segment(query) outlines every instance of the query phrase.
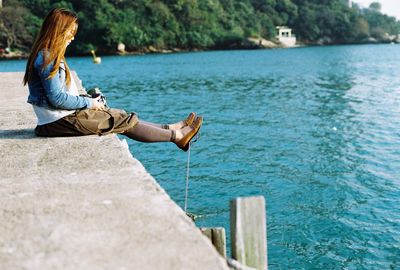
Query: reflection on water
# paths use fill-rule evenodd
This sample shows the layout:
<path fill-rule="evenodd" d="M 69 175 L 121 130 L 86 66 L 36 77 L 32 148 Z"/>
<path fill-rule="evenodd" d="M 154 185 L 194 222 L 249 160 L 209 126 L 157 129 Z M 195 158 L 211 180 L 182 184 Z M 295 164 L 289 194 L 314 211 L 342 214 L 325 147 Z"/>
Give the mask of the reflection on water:
<path fill-rule="evenodd" d="M 352 46 L 304 48 L 285 50 L 212 52 L 134 57 L 104 57 L 102 65 L 92 65 L 89 58 L 70 59 L 69 63 L 89 86 L 99 86 L 107 93 L 109 104 L 136 112 L 145 120 L 157 122 L 174 122 L 184 118 L 191 110 L 205 116 L 200 141 L 193 145 L 189 197 L 189 211 L 202 217 L 196 222 L 200 226 L 222 226 L 229 230 L 229 199 L 240 196 L 264 195 L 267 200 L 269 262 L 271 269 L 400 269 L 400 193 L 398 173 L 400 169 L 399 123 L 400 107 L 400 79 L 398 75 L 400 68 L 400 46 Z M 130 141 L 130 149 L 179 205 L 183 206 L 184 197 L 186 156 L 171 144 L 143 144 Z M 1 61 L 0 69 L 6 69 Z"/>

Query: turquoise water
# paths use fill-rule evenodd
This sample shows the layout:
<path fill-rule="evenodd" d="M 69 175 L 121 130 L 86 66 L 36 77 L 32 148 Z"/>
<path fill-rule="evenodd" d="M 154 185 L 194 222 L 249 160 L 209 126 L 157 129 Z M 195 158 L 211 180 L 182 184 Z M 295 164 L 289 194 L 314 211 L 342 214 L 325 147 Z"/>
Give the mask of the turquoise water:
<path fill-rule="evenodd" d="M 137 112 L 143 120 L 163 123 L 181 120 L 192 110 L 205 118 L 200 140 L 192 147 L 188 211 L 201 216 L 196 222 L 198 226 L 224 226 L 229 236 L 229 199 L 241 196 L 264 195 L 267 203 L 269 268 L 274 269 L 400 269 L 400 117 L 400 45 L 367 45 L 300 48 L 280 50 L 235 51 L 116 57 L 103 57 L 101 66 L 92 64 L 89 58 L 69 58 L 69 65 L 78 72 L 86 87 L 100 86 L 108 97 L 108 102 L 113 106 Z M 129 141 L 130 150 L 144 165 L 180 206 L 184 205 L 186 155 L 171 144 L 146 144 Z M 0 61 L 0 71 L 14 71 L 23 70 L 24 61 Z"/>

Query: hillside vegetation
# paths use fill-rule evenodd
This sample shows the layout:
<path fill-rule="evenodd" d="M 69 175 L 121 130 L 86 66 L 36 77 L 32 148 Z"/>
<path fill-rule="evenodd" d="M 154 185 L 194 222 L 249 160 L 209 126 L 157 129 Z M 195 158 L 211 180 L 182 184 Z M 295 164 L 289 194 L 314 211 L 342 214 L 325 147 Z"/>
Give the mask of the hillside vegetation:
<path fill-rule="evenodd" d="M 79 31 L 70 49 L 73 53 L 86 54 L 93 49 L 101 53 L 116 53 L 118 43 L 124 43 L 127 51 L 144 52 L 150 50 L 170 50 L 225 49 L 246 47 L 246 38 L 253 37 L 274 40 L 276 34 L 275 26 L 284 25 L 293 28 L 298 40 L 306 44 L 336 44 L 391 41 L 400 31 L 400 24 L 395 18 L 382 14 L 380 3 L 374 3 L 364 10 L 355 4 L 350 8 L 346 1 L 340 0 L 145 0 L 60 0 L 4 0 L 0 13 L 0 48 L 8 48 L 28 51 L 45 15 L 53 7 L 64 7 L 75 11 L 79 17 Z"/>

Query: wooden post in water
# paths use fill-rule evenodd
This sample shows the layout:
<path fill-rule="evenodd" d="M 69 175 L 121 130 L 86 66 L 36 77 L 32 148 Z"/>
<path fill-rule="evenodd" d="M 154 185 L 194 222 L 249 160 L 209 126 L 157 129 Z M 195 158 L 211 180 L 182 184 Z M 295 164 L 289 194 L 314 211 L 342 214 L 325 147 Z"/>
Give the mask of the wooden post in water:
<path fill-rule="evenodd" d="M 221 227 L 216 227 L 218 228 L 201 228 L 202 233 L 208 238 L 209 238 L 212 243 L 221 256 L 225 257 L 226 259 L 226 238 L 225 229 Z"/>
<path fill-rule="evenodd" d="M 231 200 L 230 204 L 231 234 L 231 249 L 233 258 L 244 265 L 255 268 L 259 270 L 265 270 L 268 268 L 267 253 L 267 240 L 266 225 L 265 200 L 263 196 L 255 196 L 257 197 L 238 198 Z"/>

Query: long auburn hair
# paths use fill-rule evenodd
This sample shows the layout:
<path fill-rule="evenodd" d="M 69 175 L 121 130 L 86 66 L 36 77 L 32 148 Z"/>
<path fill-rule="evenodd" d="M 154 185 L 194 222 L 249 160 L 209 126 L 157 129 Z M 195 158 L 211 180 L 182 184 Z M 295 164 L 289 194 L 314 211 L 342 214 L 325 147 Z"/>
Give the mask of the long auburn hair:
<path fill-rule="evenodd" d="M 25 86 L 30 80 L 34 71 L 34 63 L 37 56 L 41 50 L 45 50 L 46 53 L 43 54 L 44 62 L 41 68 L 45 67 L 51 63 L 55 64 L 54 65 L 47 79 L 54 77 L 58 72 L 61 62 L 64 61 L 66 76 L 66 83 L 68 87 L 71 81 L 71 77 L 69 68 L 64 57 L 66 49 L 67 33 L 76 26 L 77 28 L 77 15 L 71 11 L 61 8 L 55 8 L 49 12 L 44 20 L 39 33 L 36 38 L 27 62 L 25 74 L 23 81 Z M 76 33 L 76 27 L 75 29 L 74 36 Z"/>

